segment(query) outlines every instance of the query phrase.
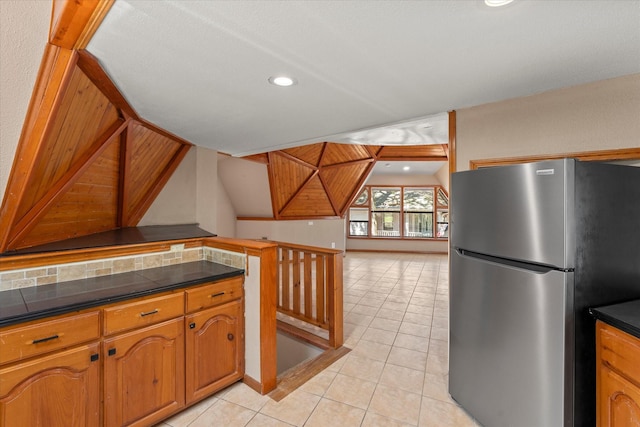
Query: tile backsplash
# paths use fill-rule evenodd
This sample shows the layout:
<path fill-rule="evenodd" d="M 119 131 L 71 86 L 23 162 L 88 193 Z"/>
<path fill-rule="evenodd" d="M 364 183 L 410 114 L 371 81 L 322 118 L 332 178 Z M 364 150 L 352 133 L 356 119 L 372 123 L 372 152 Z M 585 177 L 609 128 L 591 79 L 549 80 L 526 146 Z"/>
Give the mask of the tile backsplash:
<path fill-rule="evenodd" d="M 20 270 L 11 270 L 0 273 L 0 291 L 19 288 L 23 288 L 48 284 L 128 272 L 189 262 L 205 260 L 244 269 L 247 255 L 239 253 L 227 251 L 209 247 L 200 247 L 180 250 L 113 258 L 32 268 Z"/>

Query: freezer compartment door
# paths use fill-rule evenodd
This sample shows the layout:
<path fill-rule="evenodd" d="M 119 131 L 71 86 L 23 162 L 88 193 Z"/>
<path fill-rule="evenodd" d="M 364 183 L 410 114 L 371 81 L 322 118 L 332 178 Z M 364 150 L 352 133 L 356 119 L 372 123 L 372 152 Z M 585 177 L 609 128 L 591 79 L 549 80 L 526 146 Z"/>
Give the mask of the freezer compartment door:
<path fill-rule="evenodd" d="M 550 270 L 546 274 L 471 258 L 452 252 L 450 294 L 450 367 L 449 390 L 452 397 L 483 425 L 495 427 L 504 426 L 534 427 L 567 425 L 564 419 L 565 399 L 570 399 L 571 387 L 565 385 L 571 381 L 571 369 L 567 369 L 565 360 L 572 360 L 572 347 L 565 345 L 565 338 L 570 342 L 571 312 L 566 308 L 571 296 L 573 274 Z"/>
<path fill-rule="evenodd" d="M 453 247 L 496 256 L 573 269 L 574 228 L 572 222 L 575 160 L 566 159 L 459 172 L 453 174 L 451 188 L 451 241 Z"/>

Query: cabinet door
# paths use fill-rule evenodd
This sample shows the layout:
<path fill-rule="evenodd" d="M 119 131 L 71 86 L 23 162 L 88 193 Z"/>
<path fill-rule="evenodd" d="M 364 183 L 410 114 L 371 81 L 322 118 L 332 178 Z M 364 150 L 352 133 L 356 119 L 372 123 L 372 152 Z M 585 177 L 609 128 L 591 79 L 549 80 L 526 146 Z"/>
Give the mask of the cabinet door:
<path fill-rule="evenodd" d="M 198 400 L 242 378 L 244 374 L 244 333 L 242 300 L 237 300 L 229 303 L 186 316 L 186 398 L 188 403 Z"/>
<path fill-rule="evenodd" d="M 600 426 L 605 427 L 623 427 L 640 426 L 640 388 L 625 378 L 603 365 L 600 365 L 601 370 L 600 377 L 602 381 L 600 401 Z"/>
<path fill-rule="evenodd" d="M 33 426 L 61 427 L 78 426 L 91 427 L 99 425 L 100 385 L 99 343 L 95 343 L 55 353 L 12 366 L 0 369 L 0 427 Z"/>
<path fill-rule="evenodd" d="M 166 417 L 184 406 L 184 318 L 180 318 L 113 337 L 104 341 L 104 376 L 105 398 L 104 414 L 106 426 L 147 426 Z"/>

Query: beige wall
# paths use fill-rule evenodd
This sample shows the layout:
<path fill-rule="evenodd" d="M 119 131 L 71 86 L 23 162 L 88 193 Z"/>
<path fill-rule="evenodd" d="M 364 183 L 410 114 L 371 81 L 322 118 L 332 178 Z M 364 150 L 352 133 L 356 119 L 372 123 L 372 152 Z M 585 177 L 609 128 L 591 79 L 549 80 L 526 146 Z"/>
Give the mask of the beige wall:
<path fill-rule="evenodd" d="M 51 1 L 0 0 L 0 198 L 4 195 L 6 186 L 28 106 L 45 46 L 47 42 L 51 10 Z"/>
<path fill-rule="evenodd" d="M 457 111 L 457 170 L 468 170 L 470 160 L 546 154 L 554 154 L 622 148 L 640 147 L 640 73 L 614 79 L 606 80 L 525 97 L 463 109 Z"/>
<path fill-rule="evenodd" d="M 195 172 L 197 168 L 197 152 L 196 147 L 192 147 L 188 152 L 172 176 L 167 183 L 165 187 L 154 201 L 139 223 L 140 226 L 153 225 L 180 224 L 196 223 L 196 189 L 197 177 Z"/>
<path fill-rule="evenodd" d="M 331 248 L 333 242 L 336 249 L 345 250 L 345 221 L 342 219 L 316 219 L 312 220 L 272 221 L 259 221 L 241 220 L 237 222 L 237 238 L 257 239 L 266 238 L 270 240 L 306 245 Z"/>
<path fill-rule="evenodd" d="M 235 211 L 234 207 L 228 194 L 220 179 L 218 179 L 217 187 L 218 187 L 216 203 L 217 215 L 217 223 L 216 232 L 217 236 L 235 238 L 237 234 L 236 229 L 236 219 L 237 215 Z"/>

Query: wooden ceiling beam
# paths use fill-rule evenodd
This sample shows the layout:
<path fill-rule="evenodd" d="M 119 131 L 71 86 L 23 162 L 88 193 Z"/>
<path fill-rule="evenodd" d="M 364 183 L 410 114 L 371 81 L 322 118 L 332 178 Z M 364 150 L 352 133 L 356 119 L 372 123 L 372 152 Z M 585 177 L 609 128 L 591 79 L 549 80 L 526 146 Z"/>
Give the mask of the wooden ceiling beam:
<path fill-rule="evenodd" d="M 6 188 L 2 205 L 0 209 L 0 253 L 7 251 L 10 233 L 16 220 L 16 216 L 25 194 L 27 185 L 32 174 L 43 144 L 46 139 L 47 130 L 51 127 L 53 112 L 57 110 L 73 72 L 77 58 L 73 51 L 47 44 L 45 49 L 21 134 Z"/>
<path fill-rule="evenodd" d="M 380 162 L 391 161 L 447 161 L 448 159 L 446 155 L 440 156 L 433 156 L 399 157 L 381 157 L 376 160 Z"/>
<path fill-rule="evenodd" d="M 323 174 L 319 173 L 318 175 L 322 186 L 328 198 L 335 215 L 339 216 L 340 209 L 334 197 L 332 192 L 331 192 L 328 184 L 325 180 L 323 176 Z"/>
<path fill-rule="evenodd" d="M 276 185 L 275 174 L 274 170 L 273 161 L 274 152 L 267 152 L 267 171 L 269 183 L 271 201 L 272 207 L 272 211 L 274 219 L 279 219 L 280 212 L 277 207 L 276 202 Z"/>
<path fill-rule="evenodd" d="M 289 160 L 309 168 L 315 171 L 319 170 L 318 169 L 318 166 L 309 163 L 296 157 L 281 150 L 279 150 L 274 153 L 279 155 L 288 159 Z"/>
<path fill-rule="evenodd" d="M 85 48 L 113 4 L 115 0 L 53 0 L 52 12 L 49 35 L 49 42 L 57 46 L 68 49 L 80 49 Z"/>
<path fill-rule="evenodd" d="M 87 76 L 92 82 L 109 100 L 112 104 L 122 112 L 124 117 L 128 117 L 141 121 L 136 112 L 130 105 L 103 69 L 96 58 L 92 54 L 85 50 L 78 50 L 78 60 L 77 65 Z"/>
<path fill-rule="evenodd" d="M 107 129 L 91 146 L 70 168 L 32 208 L 28 212 L 17 224 L 13 227 L 8 248 L 10 249 L 23 238 L 36 226 L 38 222 L 56 202 L 79 178 L 83 173 L 126 128 L 129 122 L 124 120 L 119 120 Z"/>
<path fill-rule="evenodd" d="M 347 161 L 345 162 L 322 166 L 322 169 L 328 169 L 336 167 L 340 167 L 359 164 L 364 163 L 374 163 L 376 159 L 370 158 L 368 159 L 364 159 Z"/>
<path fill-rule="evenodd" d="M 456 110 L 448 112 L 448 126 L 449 124 L 448 132 L 449 138 L 448 149 L 449 175 L 456 171 L 456 154 L 457 150 L 456 145 Z"/>

